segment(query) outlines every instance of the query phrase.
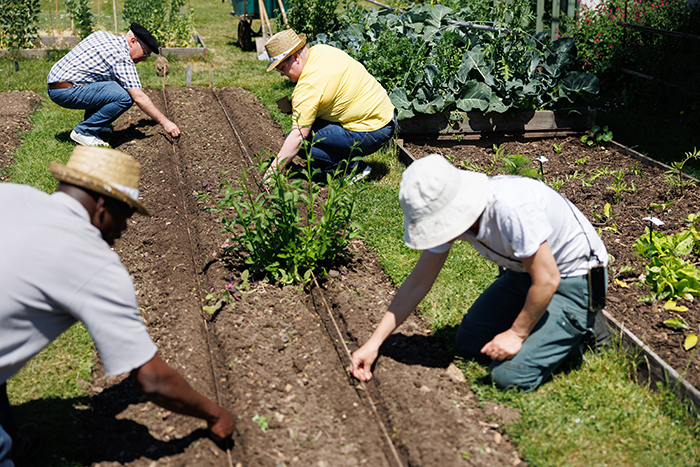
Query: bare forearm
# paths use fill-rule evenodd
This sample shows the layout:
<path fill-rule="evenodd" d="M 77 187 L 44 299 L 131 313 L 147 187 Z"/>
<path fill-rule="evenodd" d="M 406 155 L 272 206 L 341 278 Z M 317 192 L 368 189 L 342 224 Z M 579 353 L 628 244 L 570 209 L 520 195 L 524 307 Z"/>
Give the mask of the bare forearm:
<path fill-rule="evenodd" d="M 529 290 L 523 308 L 512 325 L 511 328 L 517 335 L 523 339 L 527 338 L 532 330 L 543 316 L 547 308 L 556 289 L 550 284 L 546 286 L 540 286 L 532 285 Z"/>
<path fill-rule="evenodd" d="M 284 142 L 282 147 L 272 164 L 271 169 L 281 170 L 289 164 L 294 157 L 298 154 L 300 146 L 309 133 L 308 128 L 301 128 L 294 126 L 292 130 L 288 135 Z"/>

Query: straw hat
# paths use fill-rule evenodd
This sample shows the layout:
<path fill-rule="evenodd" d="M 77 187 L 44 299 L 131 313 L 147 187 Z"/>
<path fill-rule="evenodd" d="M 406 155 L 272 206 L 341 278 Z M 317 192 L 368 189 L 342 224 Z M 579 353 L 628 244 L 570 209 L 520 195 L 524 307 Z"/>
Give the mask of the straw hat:
<path fill-rule="evenodd" d="M 404 214 L 404 241 L 408 247 L 421 250 L 433 248 L 453 240 L 471 227 L 485 209 L 488 195 L 488 177 L 484 174 L 457 169 L 439 154 L 432 154 L 416 161 L 404 172 L 400 186 L 399 198 Z"/>
<path fill-rule="evenodd" d="M 117 150 L 106 148 L 77 146 L 66 164 L 51 163 L 48 168 L 57 180 L 81 187 L 113 198 L 127 204 L 141 214 L 151 216 L 146 207 L 139 201 L 140 165 L 135 159 Z"/>
<path fill-rule="evenodd" d="M 270 64 L 267 69 L 268 72 L 278 67 L 286 57 L 296 52 L 306 45 L 306 34 L 297 35 L 292 29 L 286 29 L 277 33 L 270 38 L 265 45 L 266 50 L 269 58 Z"/>

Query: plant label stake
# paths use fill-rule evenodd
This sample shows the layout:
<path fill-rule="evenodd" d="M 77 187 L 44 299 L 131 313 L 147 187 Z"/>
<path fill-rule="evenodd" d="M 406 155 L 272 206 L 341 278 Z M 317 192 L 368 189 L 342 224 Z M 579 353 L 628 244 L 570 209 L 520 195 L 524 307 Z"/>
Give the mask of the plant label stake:
<path fill-rule="evenodd" d="M 14 70 L 15 72 L 19 72 L 19 65 L 17 60 L 14 60 Z"/>
<path fill-rule="evenodd" d="M 545 180 L 543 168 L 543 164 L 544 162 L 548 162 L 548 159 L 540 154 L 538 154 L 538 158 L 535 159 L 539 162 L 539 164 L 542 180 L 544 183 L 545 181 Z"/>
<path fill-rule="evenodd" d="M 649 217 L 645 217 L 641 220 L 649 221 L 649 232 L 650 230 L 649 241 L 650 245 L 649 248 L 649 257 L 651 258 L 653 250 L 653 226 L 655 225 L 660 226 L 666 224 L 658 218 L 653 217 L 653 209 L 651 209 Z"/>

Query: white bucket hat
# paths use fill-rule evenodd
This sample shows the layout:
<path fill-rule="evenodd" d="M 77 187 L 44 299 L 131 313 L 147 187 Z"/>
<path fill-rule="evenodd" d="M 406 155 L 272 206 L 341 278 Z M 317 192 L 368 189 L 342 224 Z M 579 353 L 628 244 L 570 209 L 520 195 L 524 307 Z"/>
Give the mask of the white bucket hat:
<path fill-rule="evenodd" d="M 453 240 L 471 227 L 485 209 L 488 195 L 488 178 L 485 174 L 461 170 L 451 165 L 448 161 L 438 154 L 432 154 L 416 161 L 404 172 L 400 186 L 399 198 L 404 214 L 404 241 L 408 247 L 421 250 L 433 248 Z"/>

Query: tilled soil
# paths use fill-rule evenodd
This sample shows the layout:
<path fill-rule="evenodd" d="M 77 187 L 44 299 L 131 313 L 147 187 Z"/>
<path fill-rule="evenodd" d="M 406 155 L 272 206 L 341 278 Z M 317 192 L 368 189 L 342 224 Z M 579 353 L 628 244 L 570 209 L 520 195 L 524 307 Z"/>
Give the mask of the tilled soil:
<path fill-rule="evenodd" d="M 434 153 L 442 154 L 459 167 L 474 165 L 486 171 L 492 167 L 497 146 L 504 155 L 522 155 L 528 158 L 541 178 L 542 169 L 547 183 L 564 182 L 559 191 L 580 209 L 600 232 L 607 249 L 612 258 L 606 310 L 645 343 L 658 355 L 696 388 L 700 388 L 700 355 L 683 349 L 684 339 L 689 332 L 697 333 L 700 328 L 700 306 L 697 301 L 678 301 L 690 309 L 686 312 L 665 311 L 663 303 L 645 304 L 637 300 L 649 292 L 649 287 L 640 283 L 639 276 L 644 273 L 647 261 L 634 253 L 634 243 L 644 233 L 650 222 L 642 220 L 651 215 L 651 204 L 663 205 L 673 201 L 664 213 L 657 208 L 653 215 L 663 221 L 665 225 L 652 228 L 670 236 L 686 227 L 683 219 L 700 211 L 700 193 L 697 186 L 686 188 L 682 193 L 667 182 L 665 174 L 667 168 L 645 164 L 615 147 L 601 148 L 590 148 L 575 137 L 534 140 L 497 140 L 463 143 L 454 141 L 406 142 L 406 148 L 415 158 Z M 689 330 L 675 330 L 664 325 L 664 321 L 673 317 L 681 317 L 689 324 Z M 626 173 L 617 184 L 614 174 L 600 175 L 591 180 L 602 169 Z M 610 218 L 603 215 L 606 202 L 612 206 Z M 542 168 L 534 161 L 541 155 L 547 159 Z M 634 272 L 620 275 L 623 266 L 631 266 Z M 623 186 L 627 189 L 620 191 L 619 200 L 614 188 Z M 506 173 L 501 163 L 496 173 Z M 617 277 L 625 286 L 617 282 Z"/>
<path fill-rule="evenodd" d="M 165 94 L 149 89 L 150 98 L 181 128 L 183 135 L 175 144 L 138 109 L 131 109 L 117 122 L 111 142 L 114 147 L 137 158 L 142 163 L 142 194 L 154 217 L 133 218 L 126 233 L 115 245 L 134 280 L 143 317 L 164 359 L 184 375 L 195 388 L 225 406 L 239 418 L 235 445 L 230 452 L 222 451 L 205 435 L 203 422 L 170 413 L 142 400 L 128 379 L 96 377 L 89 414 L 78 415 L 85 452 L 81 462 L 94 465 L 144 465 L 341 466 L 525 465 L 500 426 L 517 418 L 518 414 L 501 406 L 481 407 L 467 385 L 450 366 L 452 357 L 418 319 L 411 319 L 386 346 L 402 349 L 400 358 L 382 358 L 372 383 L 363 387 L 346 374 L 347 355 L 338 343 L 347 342 L 352 349 L 369 336 L 395 291 L 372 253 L 360 242 L 352 242 L 349 257 L 312 291 L 257 282 L 243 292 L 242 299 L 225 308 L 213 319 L 201 311 L 207 291 L 220 291 L 233 278 L 239 278 L 242 270 L 232 269 L 223 253 L 228 237 L 219 231 L 218 215 L 204 210 L 210 203 L 197 200 L 198 190 L 218 186 L 224 176 L 235 180 L 260 150 L 277 153 L 285 135 L 251 94 L 241 89 L 167 88 Z M 341 334 L 335 333 L 334 319 Z"/>
<path fill-rule="evenodd" d="M 179 141 L 173 142 L 157 124 L 135 107 L 118 120 L 111 140 L 112 146 L 138 159 L 142 165 L 142 193 L 154 217 L 135 217 L 115 247 L 134 280 L 142 315 L 162 357 L 185 376 L 195 388 L 228 408 L 239 419 L 234 449 L 224 452 L 206 437 L 204 422 L 167 412 L 144 400 L 128 378 L 104 378 L 98 370 L 92 386 L 89 408 L 75 409 L 81 444 L 73 460 L 83 465 L 177 466 L 347 466 L 525 465 L 501 428 L 519 415 L 499 405 L 482 405 L 450 365 L 453 357 L 418 318 L 412 317 L 384 344 L 371 384 L 362 385 L 347 376 L 348 349 L 355 349 L 370 335 L 395 291 L 373 255 L 360 241 L 352 241 L 348 257 L 311 289 L 258 283 L 243 292 L 242 299 L 223 309 L 214 319 L 202 312 L 206 292 L 220 290 L 243 271 L 233 268 L 222 252 L 229 244 L 215 213 L 203 210 L 210 204 L 196 199 L 200 189 L 216 188 L 224 177 L 234 180 L 260 151 L 277 152 L 285 135 L 251 94 L 239 88 L 166 88 L 165 96 L 160 90 L 147 90 L 152 99 L 184 132 Z M 612 211 L 617 217 L 597 226 L 604 228 L 615 224 L 618 231 L 602 230 L 603 238 L 615 260 L 612 266 L 632 265 L 639 274 L 644 270 L 639 259 L 631 255 L 633 242 L 643 231 L 649 203 L 680 197 L 668 192 L 662 170 L 640 166 L 645 178 L 633 178 L 638 191 L 624 194 Z M 662 327 L 661 322 L 672 315 L 660 306 L 641 305 L 636 299 L 646 291 L 624 276 L 631 288 L 623 289 L 611 280 L 608 310 L 677 369 L 683 370 L 689 356 L 681 347 L 682 333 Z M 613 150 L 589 149 L 573 137 L 549 140 L 505 142 L 506 153 L 548 157 L 544 172 L 548 180 L 586 172 L 589 176 L 599 167 L 618 169 L 632 166 L 636 161 Z M 476 143 L 435 141 L 406 145 L 417 158 L 436 151 L 450 157 L 458 167 L 465 158 L 486 168 L 492 159 L 494 141 Z M 612 199 L 609 176 L 604 176 L 587 188 L 578 180 L 567 181 L 560 190 L 590 217 Z M 664 213 L 664 232 L 679 230 L 682 217 L 700 210 L 695 188 Z M 697 304 L 686 303 L 692 309 L 682 317 L 697 329 Z M 697 356 L 686 376 L 697 388 Z M 15 144 L 16 134 L 0 133 L 0 145 Z M 588 156 L 585 166 L 576 161 Z M 555 143 L 564 149 L 554 153 Z"/>
<path fill-rule="evenodd" d="M 8 181 L 9 169 L 11 162 L 11 153 L 21 144 L 21 135 L 30 129 L 29 115 L 39 104 L 41 99 L 39 95 L 31 91 L 13 91 L 0 94 L 0 182 Z"/>

